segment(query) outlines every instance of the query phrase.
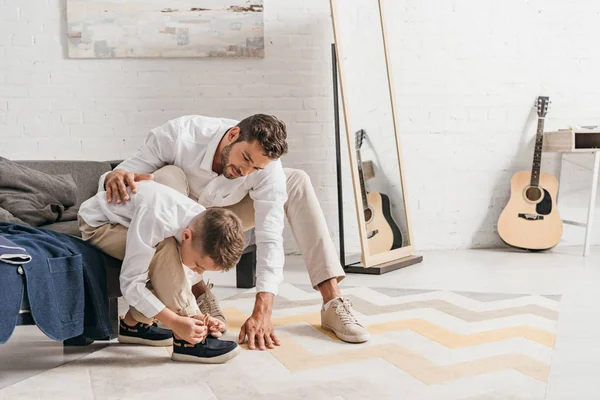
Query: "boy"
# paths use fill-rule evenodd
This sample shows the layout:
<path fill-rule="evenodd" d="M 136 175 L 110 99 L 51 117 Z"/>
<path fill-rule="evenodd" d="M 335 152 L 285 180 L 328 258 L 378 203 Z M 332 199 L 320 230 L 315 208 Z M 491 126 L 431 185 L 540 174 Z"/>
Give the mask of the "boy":
<path fill-rule="evenodd" d="M 202 315 L 195 301 L 191 301 L 187 304 L 174 304 L 170 298 L 173 291 L 189 291 L 192 299 L 191 286 L 183 273 L 168 282 L 164 278 L 159 281 L 153 273 L 162 266 L 151 264 L 157 245 L 165 240 L 176 240 L 183 270 L 200 275 L 207 270 L 228 270 L 235 266 L 241 257 L 244 246 L 243 226 L 240 220 L 233 212 L 219 208 L 207 209 L 175 190 L 152 181 L 139 182 L 135 194 L 129 193 L 130 201 L 123 204 L 107 203 L 105 192 L 101 191 L 81 205 L 78 217 L 83 239 L 93 244 L 100 238 L 95 237 L 93 228 L 106 224 L 118 224 L 128 228 L 126 242 L 110 256 L 123 260 L 120 275 L 120 291 L 131 308 L 120 321 L 119 342 L 163 346 L 173 345 L 172 359 L 205 363 L 221 363 L 233 358 L 239 350 L 236 343 L 216 339 L 225 328 L 223 323 L 217 319 Z M 158 327 L 155 320 L 164 323 L 170 330 Z"/>

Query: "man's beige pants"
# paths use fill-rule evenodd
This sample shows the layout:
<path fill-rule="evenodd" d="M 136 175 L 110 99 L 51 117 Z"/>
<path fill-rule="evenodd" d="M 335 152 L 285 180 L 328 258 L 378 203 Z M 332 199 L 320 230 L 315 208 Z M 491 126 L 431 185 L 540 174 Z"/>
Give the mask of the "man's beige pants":
<path fill-rule="evenodd" d="M 285 213 L 308 270 L 313 288 L 327 279 L 336 278 L 339 282 L 345 276 L 327 228 L 324 216 L 309 178 L 305 171 L 294 169 L 284 169 L 286 175 L 288 199 L 285 205 Z M 195 299 L 181 262 L 179 244 L 174 238 L 168 238 L 157 245 L 155 254 L 149 268 L 149 280 L 147 286 L 167 308 L 180 315 L 193 316 Z M 79 217 L 79 227 L 82 233 L 82 238 L 111 256 L 120 260 L 124 259 L 127 228 L 119 224 L 106 224 L 96 228 L 90 226 Z M 188 196 L 189 190 L 187 179 L 183 171 L 176 166 L 166 166 L 154 173 L 154 181 L 169 186 Z M 224 208 L 232 210 L 242 220 L 245 231 L 254 227 L 254 208 L 252 199 L 247 195 L 241 202 Z M 150 324 L 152 320 L 131 306 L 130 310 L 135 320 Z"/>

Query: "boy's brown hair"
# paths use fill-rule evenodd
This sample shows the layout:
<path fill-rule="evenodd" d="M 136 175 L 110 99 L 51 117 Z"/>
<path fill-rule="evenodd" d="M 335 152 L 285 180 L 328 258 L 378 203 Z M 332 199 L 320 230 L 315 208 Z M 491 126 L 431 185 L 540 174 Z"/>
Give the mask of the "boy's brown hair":
<path fill-rule="evenodd" d="M 232 269 L 240 260 L 244 247 L 245 242 L 242 222 L 233 212 L 223 208 L 209 208 L 198 216 L 194 221 L 193 232 L 193 246 L 197 249 L 202 251 L 210 257 L 218 267 L 225 271 Z"/>

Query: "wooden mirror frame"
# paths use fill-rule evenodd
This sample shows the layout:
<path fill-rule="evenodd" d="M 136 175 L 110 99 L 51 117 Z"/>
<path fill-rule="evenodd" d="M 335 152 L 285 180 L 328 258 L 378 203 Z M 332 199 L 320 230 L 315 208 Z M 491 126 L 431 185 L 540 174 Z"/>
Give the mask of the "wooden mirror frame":
<path fill-rule="evenodd" d="M 335 45 L 341 95 L 349 154 L 357 217 L 359 222 L 359 230 L 362 253 L 361 257 L 362 265 L 356 268 L 367 269 L 384 265 L 388 265 L 380 273 L 410 265 L 422 261 L 422 256 L 414 256 L 413 238 L 406 195 L 406 187 L 403 175 L 404 169 L 401 154 L 401 148 L 399 138 L 399 129 L 396 114 L 393 85 L 389 64 L 389 58 L 381 0 L 371 0 L 377 2 L 380 19 L 385 60 L 386 65 L 388 90 L 389 95 L 395 136 L 399 170 L 406 223 L 406 227 L 409 238 L 408 245 L 400 248 L 373 255 L 369 254 L 367 240 L 366 223 L 364 219 L 356 155 L 352 150 L 354 146 L 353 134 L 350 130 L 350 123 L 351 117 L 348 112 L 345 99 L 344 78 L 343 46 L 340 45 L 341 39 L 336 23 L 336 15 L 337 3 L 345 0 L 330 0 L 331 14 Z M 362 271 L 349 271 L 353 272 L 364 272 Z M 369 272 L 364 273 L 377 273 Z"/>

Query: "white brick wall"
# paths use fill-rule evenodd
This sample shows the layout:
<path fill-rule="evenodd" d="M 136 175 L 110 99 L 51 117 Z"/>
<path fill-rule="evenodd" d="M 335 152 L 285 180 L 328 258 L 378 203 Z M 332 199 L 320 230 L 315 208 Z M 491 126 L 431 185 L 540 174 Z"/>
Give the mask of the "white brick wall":
<path fill-rule="evenodd" d="M 419 249 L 498 246 L 495 223 L 507 199 L 509 177 L 518 169 L 531 167 L 535 120 L 529 109 L 536 95 L 549 95 L 553 101 L 546 125 L 549 130 L 571 124 L 598 124 L 600 57 L 594 48 L 600 3 L 589 0 L 571 1 L 547 0 L 488 2 L 471 0 L 385 1 L 410 208 L 415 244 Z M 286 166 L 304 168 L 313 180 L 333 235 L 337 234 L 337 224 L 330 60 L 331 30 L 328 1 L 313 0 L 266 2 L 266 58 L 262 60 L 181 59 L 173 60 L 68 60 L 64 45 L 65 1 L 26 2 L 22 0 L 0 0 L 0 155 L 16 159 L 114 159 L 131 155 L 151 128 L 177 116 L 196 113 L 241 118 L 255 112 L 268 112 L 282 117 L 289 127 L 291 153 L 284 160 Z M 565 183 L 565 213 L 585 217 L 587 175 L 570 164 Z M 566 244 L 579 244 L 583 229 L 566 227 Z M 347 223 L 353 226 L 353 200 L 347 190 Z M 555 157 L 544 156 L 545 170 L 553 171 Z M 292 240 L 286 241 L 288 251 L 296 249 Z"/>

